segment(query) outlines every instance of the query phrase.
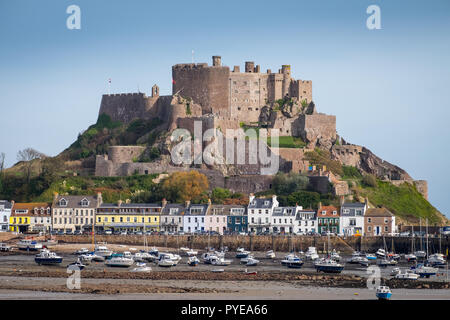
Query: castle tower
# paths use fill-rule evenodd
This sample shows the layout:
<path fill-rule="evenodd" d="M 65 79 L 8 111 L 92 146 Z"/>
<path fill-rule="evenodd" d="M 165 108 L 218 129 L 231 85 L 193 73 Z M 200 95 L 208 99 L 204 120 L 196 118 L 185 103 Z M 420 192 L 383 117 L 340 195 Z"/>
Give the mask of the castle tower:
<path fill-rule="evenodd" d="M 213 62 L 213 66 L 221 66 L 221 56 L 213 56 L 212 58 Z"/>
<path fill-rule="evenodd" d="M 254 62 L 247 61 L 246 63 L 245 61 L 245 72 L 248 73 L 253 73 L 255 68 L 254 67 Z"/>
<path fill-rule="evenodd" d="M 154 97 L 158 97 L 159 95 L 159 87 L 155 84 L 152 88 L 152 92 L 151 96 Z"/>
<path fill-rule="evenodd" d="M 282 65 L 281 73 L 283 74 L 282 91 L 282 97 L 284 97 L 290 93 L 291 72 L 291 66 L 289 65 Z"/>

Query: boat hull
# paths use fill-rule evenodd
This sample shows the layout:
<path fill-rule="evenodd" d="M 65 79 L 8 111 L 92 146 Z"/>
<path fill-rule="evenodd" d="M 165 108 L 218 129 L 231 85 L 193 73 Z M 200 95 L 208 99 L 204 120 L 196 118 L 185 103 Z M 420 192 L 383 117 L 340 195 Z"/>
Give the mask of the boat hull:
<path fill-rule="evenodd" d="M 304 263 L 302 262 L 290 262 L 286 264 L 288 268 L 299 269 L 303 266 Z"/>
<path fill-rule="evenodd" d="M 315 267 L 318 272 L 331 273 L 340 273 L 343 271 L 344 267 L 345 266 L 326 266 L 316 265 Z"/>
<path fill-rule="evenodd" d="M 388 292 L 386 293 L 377 293 L 376 295 L 379 300 L 389 300 L 391 298 L 392 294 L 393 293 Z"/>
<path fill-rule="evenodd" d="M 63 259 L 59 257 L 60 258 L 40 258 L 36 257 L 35 260 L 36 263 L 40 265 L 53 265 L 62 263 Z"/>

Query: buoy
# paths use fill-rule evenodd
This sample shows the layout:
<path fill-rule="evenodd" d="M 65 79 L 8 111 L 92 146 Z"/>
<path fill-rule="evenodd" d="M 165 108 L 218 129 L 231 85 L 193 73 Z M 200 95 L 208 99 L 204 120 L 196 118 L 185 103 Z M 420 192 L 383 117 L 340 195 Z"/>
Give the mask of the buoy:
<path fill-rule="evenodd" d="M 360 295 L 358 293 L 354 293 L 354 295 Z"/>

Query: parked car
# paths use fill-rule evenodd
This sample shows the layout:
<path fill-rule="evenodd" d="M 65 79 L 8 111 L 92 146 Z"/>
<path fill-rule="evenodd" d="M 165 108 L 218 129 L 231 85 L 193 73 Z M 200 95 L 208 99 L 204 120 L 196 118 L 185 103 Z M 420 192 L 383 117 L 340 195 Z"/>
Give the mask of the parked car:
<path fill-rule="evenodd" d="M 105 232 L 105 235 L 111 235 L 112 234 L 112 230 L 105 230 L 104 234 Z"/>
<path fill-rule="evenodd" d="M 122 235 L 127 235 L 127 231 L 123 231 L 119 234 Z"/>
<path fill-rule="evenodd" d="M 69 230 L 64 233 L 67 235 L 73 235 L 74 234 L 72 230 Z"/>
<path fill-rule="evenodd" d="M 411 235 L 410 231 L 404 231 L 406 232 L 401 232 L 400 235 L 402 237 L 407 237 Z"/>

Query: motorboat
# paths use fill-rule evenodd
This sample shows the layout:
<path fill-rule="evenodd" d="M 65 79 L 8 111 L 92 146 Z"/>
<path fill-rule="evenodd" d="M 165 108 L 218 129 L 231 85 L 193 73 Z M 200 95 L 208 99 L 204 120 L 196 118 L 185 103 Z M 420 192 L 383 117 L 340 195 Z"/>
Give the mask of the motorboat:
<path fill-rule="evenodd" d="M 199 260 L 196 256 L 190 256 L 188 259 L 187 264 L 190 266 L 196 266 L 198 265 L 200 261 Z"/>
<path fill-rule="evenodd" d="M 341 259 L 340 255 L 333 249 L 333 250 L 330 255 L 330 258 L 335 261 L 339 262 Z"/>
<path fill-rule="evenodd" d="M 385 250 L 380 248 L 380 249 L 377 250 L 375 254 L 378 258 L 385 258 L 386 256 L 386 252 Z"/>
<path fill-rule="evenodd" d="M 419 275 L 415 273 L 411 270 L 406 270 L 403 274 L 400 269 L 401 268 L 394 268 L 391 273 L 392 277 L 393 275 L 395 279 L 404 280 L 417 280 L 419 277 Z"/>
<path fill-rule="evenodd" d="M 319 255 L 318 255 L 315 247 L 309 247 L 306 253 L 305 254 L 306 259 L 314 261 L 315 260 L 319 258 Z"/>
<path fill-rule="evenodd" d="M 400 260 L 401 256 L 398 254 L 393 253 L 389 253 L 388 252 L 387 257 L 389 260 L 393 260 L 397 261 Z"/>
<path fill-rule="evenodd" d="M 154 256 L 157 257 L 159 256 L 159 251 L 156 247 L 152 247 L 148 252 L 149 254 Z"/>
<path fill-rule="evenodd" d="M 368 264 L 369 260 L 364 256 L 355 255 L 351 255 L 353 256 L 347 260 L 347 263 L 354 264 Z"/>
<path fill-rule="evenodd" d="M 85 266 L 81 261 L 79 258 L 77 261 L 68 265 L 67 268 L 69 270 L 82 270 L 86 267 Z"/>
<path fill-rule="evenodd" d="M 11 246 L 10 246 L 5 243 L 0 243 L 0 251 L 4 252 L 8 252 L 13 250 L 12 249 Z"/>
<path fill-rule="evenodd" d="M 425 251 L 415 251 L 414 254 L 417 258 L 418 259 L 425 259 L 427 255 Z"/>
<path fill-rule="evenodd" d="M 387 286 L 378 286 L 376 292 L 376 297 L 380 300 L 388 300 L 391 298 L 392 294 L 391 289 Z"/>
<path fill-rule="evenodd" d="M 376 260 L 377 258 L 375 254 L 366 254 L 365 256 L 367 260 Z"/>
<path fill-rule="evenodd" d="M 422 278 L 424 277 L 429 278 L 430 278 L 430 276 L 436 275 L 438 271 L 438 269 L 433 267 L 425 266 L 421 264 L 416 267 L 412 269 L 417 274 Z"/>
<path fill-rule="evenodd" d="M 210 261 L 212 265 L 223 266 L 227 266 L 231 264 L 232 260 L 228 260 L 223 257 L 221 257 L 213 256 L 210 260 Z"/>
<path fill-rule="evenodd" d="M 135 253 L 133 257 L 134 261 L 138 262 L 151 261 L 153 260 L 154 256 L 151 255 L 147 252 L 143 250 L 142 250 L 139 252 Z"/>
<path fill-rule="evenodd" d="M 243 264 L 247 264 L 250 259 L 254 259 L 254 256 L 250 254 L 246 257 L 244 258 L 242 258 L 240 259 L 240 263 Z"/>
<path fill-rule="evenodd" d="M 35 256 L 35 262 L 40 265 L 53 265 L 62 263 L 63 259 L 62 257 L 57 255 L 56 253 L 52 252 L 47 249 L 42 249 L 40 253 Z"/>
<path fill-rule="evenodd" d="M 160 253 L 159 256 L 159 261 L 163 260 L 164 259 L 168 259 L 172 262 L 173 266 L 176 266 L 179 262 L 181 259 L 181 258 L 178 254 L 166 253 Z"/>
<path fill-rule="evenodd" d="M 334 273 L 341 273 L 344 268 L 345 267 L 341 264 L 340 264 L 332 259 L 320 259 L 322 260 L 316 262 L 314 265 L 315 269 L 316 267 L 317 272 Z"/>
<path fill-rule="evenodd" d="M 266 252 L 266 258 L 269 259 L 273 259 L 275 258 L 275 254 L 273 250 L 270 250 Z"/>
<path fill-rule="evenodd" d="M 247 275 L 256 275 L 257 273 L 257 271 L 249 271 L 246 269 L 245 268 L 244 273 Z"/>
<path fill-rule="evenodd" d="M 140 262 L 136 264 L 136 267 L 129 271 L 132 272 L 148 272 L 152 271 L 151 267 L 147 266 L 146 263 L 142 263 Z"/>
<path fill-rule="evenodd" d="M 250 253 L 249 251 L 246 251 L 241 248 L 239 248 L 243 250 L 237 251 L 236 256 L 237 260 L 238 259 L 246 258 Z"/>
<path fill-rule="evenodd" d="M 293 261 L 289 261 L 286 265 L 289 269 L 290 268 L 298 269 L 302 267 L 304 263 L 301 259 L 295 259 Z"/>
<path fill-rule="evenodd" d="M 184 247 L 182 247 L 178 250 L 185 252 L 189 251 L 191 249 Z"/>
<path fill-rule="evenodd" d="M 95 247 L 94 254 L 98 256 L 104 257 L 105 258 L 110 256 L 114 253 L 112 251 L 108 249 L 105 245 L 96 245 Z"/>
<path fill-rule="evenodd" d="M 89 253 L 89 250 L 86 248 L 82 248 L 74 252 L 75 255 L 81 255 Z"/>
<path fill-rule="evenodd" d="M 93 258 L 94 256 L 90 254 L 83 254 L 78 257 L 79 261 L 85 265 L 90 264 L 93 260 Z"/>
<path fill-rule="evenodd" d="M 17 244 L 17 246 L 20 250 L 35 251 L 39 250 L 43 248 L 42 243 L 40 243 L 34 240 L 28 239 L 21 239 Z"/>
<path fill-rule="evenodd" d="M 122 254 L 112 254 L 112 255 L 105 259 L 105 265 L 109 267 L 129 267 L 134 264 L 134 261 L 132 257 L 127 257 Z"/>
<path fill-rule="evenodd" d="M 302 260 L 297 256 L 294 254 L 289 254 L 285 256 L 284 259 L 281 260 L 281 264 L 283 265 L 287 265 L 292 262 L 297 262 Z"/>
<path fill-rule="evenodd" d="M 213 253 L 212 253 L 207 252 L 202 255 L 202 259 L 204 264 L 212 264 L 212 260 L 220 258 L 218 257 Z"/>
<path fill-rule="evenodd" d="M 413 262 L 417 260 L 417 256 L 412 253 L 408 254 L 407 254 L 404 256 L 407 261 L 409 262 Z"/>
<path fill-rule="evenodd" d="M 211 272 L 220 273 L 224 272 L 226 270 L 222 269 L 212 269 Z"/>
<path fill-rule="evenodd" d="M 252 257 L 251 257 L 247 259 L 246 266 L 257 266 L 257 265 L 259 262 L 260 261 Z"/>
<path fill-rule="evenodd" d="M 435 253 L 437 254 L 430 255 L 427 261 L 432 267 L 443 267 L 446 265 L 446 261 L 444 256 L 443 254 Z"/>
<path fill-rule="evenodd" d="M 169 255 L 163 254 L 158 261 L 158 266 L 163 267 L 171 267 L 176 265 L 172 259 Z"/>
<path fill-rule="evenodd" d="M 91 260 L 91 261 L 98 262 L 104 262 L 106 258 L 107 257 L 95 254 L 95 252 L 92 252 L 87 255 L 90 256 Z"/>

